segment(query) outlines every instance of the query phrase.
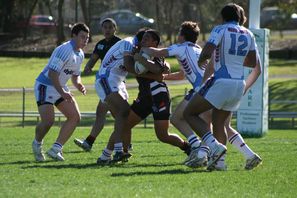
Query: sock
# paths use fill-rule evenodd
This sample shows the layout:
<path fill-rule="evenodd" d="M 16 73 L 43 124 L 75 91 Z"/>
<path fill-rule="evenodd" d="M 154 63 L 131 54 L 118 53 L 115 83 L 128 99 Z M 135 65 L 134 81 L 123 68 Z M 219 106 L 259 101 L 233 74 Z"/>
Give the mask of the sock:
<path fill-rule="evenodd" d="M 34 144 L 41 145 L 43 144 L 43 140 L 40 142 L 35 139 L 34 140 Z"/>
<path fill-rule="evenodd" d="M 96 139 L 96 137 L 94 137 L 91 135 L 89 135 L 86 139 L 85 141 L 86 141 L 91 147 Z"/>
<path fill-rule="evenodd" d="M 236 134 L 229 138 L 229 142 L 234 146 L 243 154 L 246 159 L 248 159 L 254 156 L 255 154 L 248 146 L 244 141 L 242 137 L 238 132 L 237 134 Z"/>
<path fill-rule="evenodd" d="M 117 143 L 115 143 L 114 146 L 114 151 L 117 152 L 123 152 L 123 143 L 121 142 Z"/>
<path fill-rule="evenodd" d="M 192 149 L 197 148 L 201 145 L 201 142 L 195 134 L 191 134 L 193 135 L 190 135 L 187 139 L 189 143 L 191 146 L 191 148 L 194 148 Z"/>
<path fill-rule="evenodd" d="M 100 157 L 100 159 L 104 160 L 108 160 L 111 159 L 112 151 L 113 150 L 110 150 L 106 148 L 105 148 L 102 153 Z"/>
<path fill-rule="evenodd" d="M 210 150 L 208 146 L 204 145 L 200 146 L 200 147 L 198 151 L 198 158 L 208 157 L 210 154 Z"/>
<path fill-rule="evenodd" d="M 59 150 L 62 150 L 63 146 L 63 145 L 58 142 L 55 142 L 53 145 L 53 147 Z"/>
<path fill-rule="evenodd" d="M 207 132 L 202 138 L 202 140 L 206 145 L 210 147 L 211 150 L 215 150 L 215 148 L 219 143 L 215 138 L 211 132 Z"/>

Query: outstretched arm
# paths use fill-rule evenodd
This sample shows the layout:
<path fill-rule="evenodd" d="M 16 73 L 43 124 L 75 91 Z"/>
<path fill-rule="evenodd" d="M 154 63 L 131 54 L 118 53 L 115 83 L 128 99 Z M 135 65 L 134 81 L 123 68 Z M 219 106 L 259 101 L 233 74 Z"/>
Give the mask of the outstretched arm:
<path fill-rule="evenodd" d="M 169 56 L 168 49 L 166 48 L 158 48 L 148 47 L 144 47 L 140 49 L 145 53 L 146 54 L 147 54 L 152 57 L 167 57 Z"/>

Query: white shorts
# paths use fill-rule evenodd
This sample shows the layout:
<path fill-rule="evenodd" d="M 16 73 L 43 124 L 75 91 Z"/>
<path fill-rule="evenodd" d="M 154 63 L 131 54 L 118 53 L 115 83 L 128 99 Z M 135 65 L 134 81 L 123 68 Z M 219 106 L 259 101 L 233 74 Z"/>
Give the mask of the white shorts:
<path fill-rule="evenodd" d="M 114 78 L 110 76 L 111 77 L 105 78 L 106 77 L 98 78 L 95 83 L 95 87 L 97 94 L 101 100 L 102 101 L 104 102 L 107 95 L 111 94 L 112 93 L 116 93 L 116 92 L 120 94 L 124 100 L 128 100 L 129 96 L 127 91 L 125 83 L 122 81 L 120 81 L 116 78 Z"/>
<path fill-rule="evenodd" d="M 62 97 L 53 86 L 43 84 L 37 81 L 35 81 L 34 90 L 34 92 L 36 100 L 38 106 L 45 104 L 53 104 L 57 106 L 59 104 L 64 100 Z M 67 87 L 63 87 L 64 90 L 68 91 L 68 89 Z"/>
<path fill-rule="evenodd" d="M 245 81 L 243 80 L 231 79 L 216 79 L 212 78 L 205 82 L 205 83 L 201 88 L 198 93 L 202 96 L 216 108 L 216 109 L 228 111 L 236 111 L 239 107 L 241 98 L 242 98 L 244 91 L 245 85 Z"/>

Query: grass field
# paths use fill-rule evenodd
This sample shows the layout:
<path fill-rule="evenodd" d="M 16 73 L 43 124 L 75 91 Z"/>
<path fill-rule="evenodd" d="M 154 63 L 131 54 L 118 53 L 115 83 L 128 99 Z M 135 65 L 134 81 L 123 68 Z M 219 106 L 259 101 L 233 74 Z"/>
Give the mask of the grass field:
<path fill-rule="evenodd" d="M 297 180 L 297 142 L 297 132 L 290 130 L 271 130 L 262 138 L 246 139 L 247 144 L 263 157 L 263 165 L 252 171 L 243 170 L 244 157 L 229 145 L 227 161 L 228 167 L 228 172 L 208 172 L 198 169 L 190 169 L 180 164 L 186 157 L 179 149 L 160 143 L 156 138 L 152 128 L 145 129 L 138 126 L 134 131 L 133 138 L 133 156 L 128 163 L 109 167 L 101 167 L 94 164 L 105 145 L 111 128 L 106 128 L 95 144 L 92 152 L 86 154 L 73 144 L 73 137 L 85 137 L 90 128 L 78 128 L 71 139 L 64 147 L 65 162 L 56 162 L 49 160 L 45 163 L 34 163 L 32 154 L 31 145 L 35 128 L 29 127 L 27 128 L 0 128 L 1 143 L 0 148 L 1 155 L 0 162 L 0 197 L 133 197 L 246 197 L 277 197 L 295 197 L 297 192 L 296 184 Z M 58 128 L 54 127 L 46 137 L 44 148 L 49 149 L 57 134 Z"/>
<path fill-rule="evenodd" d="M 48 58 L 10 58 L 0 57 L 0 70 L 2 71 L 0 74 L 0 88 L 13 88 L 32 87 L 34 86 L 34 82 L 36 78 L 42 70 L 47 63 Z M 290 75 L 297 75 L 297 60 L 275 60 L 270 60 L 269 72 L 269 76 L 274 77 Z M 95 80 L 95 70 L 92 75 L 88 76 L 83 76 L 83 82 L 87 85 L 93 85 Z M 170 62 L 172 67 L 172 71 L 176 71 L 178 67 L 176 60 L 173 58 L 167 58 L 168 62 Z M 133 81 L 135 79 L 129 79 L 128 82 Z M 95 68 L 98 69 L 98 63 Z M 86 58 L 83 67 L 87 60 Z"/>

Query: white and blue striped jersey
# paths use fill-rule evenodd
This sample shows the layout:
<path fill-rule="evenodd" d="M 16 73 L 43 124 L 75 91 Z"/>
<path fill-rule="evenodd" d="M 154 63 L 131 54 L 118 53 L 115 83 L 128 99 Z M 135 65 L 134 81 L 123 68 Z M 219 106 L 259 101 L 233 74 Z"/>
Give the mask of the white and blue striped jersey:
<path fill-rule="evenodd" d="M 244 71 L 243 64 L 247 54 L 250 51 L 256 50 L 256 45 L 254 36 L 249 30 L 242 26 L 241 26 L 236 22 L 229 22 L 222 25 L 216 26 L 212 31 L 208 40 L 208 43 L 212 43 L 216 46 L 214 62 L 215 68 L 215 72 L 214 74 L 215 78 L 224 78 L 239 79 L 243 79 Z"/>
<path fill-rule="evenodd" d="M 111 75 L 116 78 L 120 81 L 124 81 L 128 73 L 124 67 L 124 53 L 126 52 L 130 53 L 133 49 L 135 41 L 133 37 L 129 37 L 119 41 L 110 48 L 102 61 L 101 66 L 97 73 L 96 78 L 103 77 L 107 78 Z"/>
<path fill-rule="evenodd" d="M 202 50 L 201 49 L 198 45 L 188 41 L 181 44 L 175 44 L 168 47 L 168 52 L 169 56 L 175 56 L 177 59 L 181 67 L 184 72 L 186 77 L 190 83 L 191 83 L 194 89 L 200 86 L 201 85 L 204 72 L 205 71 L 200 68 L 199 69 L 197 62 L 200 56 Z"/>
<path fill-rule="evenodd" d="M 71 78 L 72 75 L 80 75 L 80 70 L 84 57 L 84 53 L 81 48 L 78 52 L 75 49 L 75 43 L 72 39 L 71 41 L 66 42 L 56 48 L 55 49 L 52 54 L 46 66 L 37 78 L 36 80 L 41 83 L 47 85 L 53 85 L 51 81 L 48 76 L 49 70 L 51 70 L 55 71 L 59 73 L 59 80 L 61 87 L 66 86 L 67 81 Z"/>

